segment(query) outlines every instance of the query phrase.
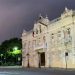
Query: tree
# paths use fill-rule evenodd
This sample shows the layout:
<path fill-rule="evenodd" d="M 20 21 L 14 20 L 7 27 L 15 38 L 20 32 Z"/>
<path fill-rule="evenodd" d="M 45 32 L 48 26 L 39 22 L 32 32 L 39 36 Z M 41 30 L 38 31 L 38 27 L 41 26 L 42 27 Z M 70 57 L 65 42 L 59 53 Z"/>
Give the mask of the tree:
<path fill-rule="evenodd" d="M 10 63 L 15 63 L 16 65 L 17 61 L 15 61 L 16 60 L 16 57 L 20 57 L 21 60 L 21 57 L 22 57 L 21 50 L 22 49 L 22 43 L 21 43 L 21 39 L 20 38 L 12 38 L 12 39 L 6 40 L 1 44 L 1 46 L 0 46 L 0 55 L 3 54 L 3 58 L 5 59 L 3 60 L 4 63 L 8 62 L 7 63 L 10 62 Z M 13 49 L 14 47 L 17 47 L 18 49 L 14 51 Z M 22 61 L 20 60 L 20 62 Z M 17 53 L 16 52 L 17 52 Z M 16 53 L 16 54 L 15 54 Z"/>

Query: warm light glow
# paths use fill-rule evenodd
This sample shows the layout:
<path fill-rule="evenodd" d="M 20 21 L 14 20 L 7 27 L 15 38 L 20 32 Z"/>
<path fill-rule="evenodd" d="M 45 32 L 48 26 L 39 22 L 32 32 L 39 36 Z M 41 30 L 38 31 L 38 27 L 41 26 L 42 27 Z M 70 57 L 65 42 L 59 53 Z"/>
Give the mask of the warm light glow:
<path fill-rule="evenodd" d="M 16 45 L 13 49 L 12 55 L 13 54 L 20 54 L 21 53 L 21 49 L 20 51 Z"/>
<path fill-rule="evenodd" d="M 12 49 L 14 50 L 18 50 L 18 47 L 16 46 Z"/>
<path fill-rule="evenodd" d="M 21 52 L 21 50 L 15 50 L 11 53 L 14 54 L 20 54 Z"/>

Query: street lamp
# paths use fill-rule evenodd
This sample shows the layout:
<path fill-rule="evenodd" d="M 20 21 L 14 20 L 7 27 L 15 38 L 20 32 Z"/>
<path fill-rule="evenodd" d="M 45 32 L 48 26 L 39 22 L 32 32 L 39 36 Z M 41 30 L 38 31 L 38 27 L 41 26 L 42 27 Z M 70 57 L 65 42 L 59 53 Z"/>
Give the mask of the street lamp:
<path fill-rule="evenodd" d="M 27 67 L 29 68 L 30 67 L 29 64 L 29 53 L 27 53 L 28 60 L 28 64 Z"/>
<path fill-rule="evenodd" d="M 65 58 L 66 70 L 67 68 L 67 62 L 68 58 L 67 60 L 68 56 L 68 51 L 67 46 L 68 42 L 65 42 L 65 47 L 66 51 L 65 54 Z"/>
<path fill-rule="evenodd" d="M 16 46 L 12 49 L 14 50 L 18 50 L 18 47 Z"/>
<path fill-rule="evenodd" d="M 15 52 L 19 49 L 18 48 L 16 45 L 13 49 L 13 53 L 16 54 L 18 52 Z M 17 55 L 15 55 L 16 57 L 16 64 L 17 62 Z"/>
<path fill-rule="evenodd" d="M 68 52 L 65 52 L 65 58 L 66 68 L 67 70 L 67 62 Z"/>

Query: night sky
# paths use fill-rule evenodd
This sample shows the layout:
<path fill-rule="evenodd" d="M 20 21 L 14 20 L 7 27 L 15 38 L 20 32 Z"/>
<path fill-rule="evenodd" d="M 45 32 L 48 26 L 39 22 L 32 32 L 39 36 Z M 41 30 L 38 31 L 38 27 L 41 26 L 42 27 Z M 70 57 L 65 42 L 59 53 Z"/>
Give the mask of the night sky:
<path fill-rule="evenodd" d="M 69 8 L 70 9 L 75 9 L 75 0 L 0 0 L 0 43 L 4 41 L 5 40 L 7 40 L 14 37 L 21 37 L 21 35 L 23 31 L 23 29 L 27 30 L 28 31 L 32 29 L 33 27 L 34 22 L 38 19 L 38 15 L 41 13 L 45 18 L 46 13 L 47 14 L 50 20 L 51 20 L 60 16 L 61 14 L 62 13 L 63 13 L 65 6 Z"/>

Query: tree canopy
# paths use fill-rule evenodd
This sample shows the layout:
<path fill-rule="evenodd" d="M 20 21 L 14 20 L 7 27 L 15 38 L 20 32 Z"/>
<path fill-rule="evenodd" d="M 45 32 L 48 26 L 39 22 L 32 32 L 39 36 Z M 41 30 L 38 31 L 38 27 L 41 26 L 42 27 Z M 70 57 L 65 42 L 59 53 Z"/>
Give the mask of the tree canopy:
<path fill-rule="evenodd" d="M 22 43 L 20 38 L 11 38 L 13 39 L 6 40 L 3 42 L 2 43 L 0 46 L 0 58 L 1 56 L 6 59 L 7 63 L 8 62 L 12 61 L 11 62 L 13 61 L 14 62 L 16 58 L 17 55 L 17 59 L 19 56 L 21 58 L 22 53 L 21 55 L 22 50 L 21 52 L 22 48 Z"/>

